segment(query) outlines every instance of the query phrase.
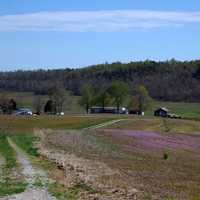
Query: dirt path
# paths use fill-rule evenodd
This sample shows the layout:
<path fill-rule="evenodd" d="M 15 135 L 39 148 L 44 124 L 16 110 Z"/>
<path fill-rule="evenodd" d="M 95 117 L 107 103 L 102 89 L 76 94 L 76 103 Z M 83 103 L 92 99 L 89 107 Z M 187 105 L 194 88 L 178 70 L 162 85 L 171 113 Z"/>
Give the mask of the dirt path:
<path fill-rule="evenodd" d="M 9 138 L 8 137 L 8 141 L 12 148 L 16 151 L 17 155 L 17 161 L 20 165 L 22 169 L 22 173 L 25 177 L 25 178 L 28 183 L 28 187 L 26 191 L 20 194 L 18 194 L 3 198 L 0 198 L 0 200 L 56 200 L 56 198 L 52 197 L 48 192 L 46 188 L 36 188 L 34 185 L 34 183 L 38 180 L 42 181 L 42 183 L 46 183 L 48 180 L 47 176 L 44 171 L 34 168 L 28 158 L 26 154 Z"/>
<path fill-rule="evenodd" d="M 125 120 L 127 119 L 117 119 L 119 120 L 114 120 L 107 122 L 92 126 L 82 129 L 85 130 L 89 130 L 87 129 L 93 130 L 91 129 L 96 129 L 108 126 Z"/>
<path fill-rule="evenodd" d="M 0 155 L 0 170 L 5 163 L 5 160 L 3 156 Z"/>

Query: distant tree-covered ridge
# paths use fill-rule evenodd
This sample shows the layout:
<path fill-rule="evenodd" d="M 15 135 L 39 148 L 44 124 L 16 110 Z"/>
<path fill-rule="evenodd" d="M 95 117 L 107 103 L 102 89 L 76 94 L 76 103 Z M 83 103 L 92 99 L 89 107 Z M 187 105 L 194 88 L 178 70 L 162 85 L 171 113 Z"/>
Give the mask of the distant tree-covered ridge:
<path fill-rule="evenodd" d="M 85 84 L 91 85 L 97 89 L 105 88 L 110 86 L 114 80 L 117 80 L 125 82 L 129 85 L 131 91 L 134 93 L 135 88 L 140 85 L 144 85 L 147 89 L 151 97 L 158 100 L 177 101 L 193 101 L 200 102 L 200 60 L 183 62 L 174 60 L 162 62 L 148 61 L 140 62 L 131 62 L 126 64 L 118 62 L 110 64 L 101 64 L 79 69 L 70 69 L 48 70 L 26 71 L 4 72 L 0 72 L 0 89 L 4 90 L 25 92 L 34 92 L 38 94 L 47 94 L 48 90 L 52 87 L 55 82 L 60 82 L 68 90 L 72 91 L 73 94 L 80 95 L 82 86 Z"/>

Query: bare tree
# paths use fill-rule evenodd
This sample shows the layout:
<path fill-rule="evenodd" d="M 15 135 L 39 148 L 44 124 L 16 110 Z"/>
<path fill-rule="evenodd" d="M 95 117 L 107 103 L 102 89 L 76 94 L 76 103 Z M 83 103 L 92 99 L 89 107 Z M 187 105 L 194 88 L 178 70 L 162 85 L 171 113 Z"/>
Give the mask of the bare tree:
<path fill-rule="evenodd" d="M 55 111 L 56 113 L 60 113 L 64 111 L 64 107 L 70 105 L 70 93 L 67 91 L 66 90 L 62 85 L 57 85 L 55 86 L 49 90 L 49 97 L 50 99 L 53 103 L 55 107 Z"/>
<path fill-rule="evenodd" d="M 42 96 L 38 95 L 34 97 L 33 103 L 33 107 L 37 114 L 40 115 L 43 109 L 44 103 Z"/>

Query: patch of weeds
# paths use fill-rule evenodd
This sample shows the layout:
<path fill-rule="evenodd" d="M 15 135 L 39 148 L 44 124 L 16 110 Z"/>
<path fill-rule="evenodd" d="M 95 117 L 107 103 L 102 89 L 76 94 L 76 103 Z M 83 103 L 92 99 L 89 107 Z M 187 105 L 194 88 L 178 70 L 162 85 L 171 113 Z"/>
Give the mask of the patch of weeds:
<path fill-rule="evenodd" d="M 31 160 L 33 164 L 34 165 L 35 165 L 40 168 L 44 170 L 45 171 L 49 172 L 50 174 L 50 171 L 54 170 L 56 167 L 55 161 L 54 163 L 53 161 L 46 159 L 48 158 L 46 158 L 42 156 L 37 156 L 39 157 L 33 157 Z"/>
<path fill-rule="evenodd" d="M 33 186 L 37 187 L 38 188 L 42 188 L 46 186 L 48 184 L 46 183 L 42 180 L 39 178 L 37 178 L 33 184 Z"/>
<path fill-rule="evenodd" d="M 168 123 L 166 119 L 163 119 L 163 124 L 165 133 L 166 132 L 170 132 L 171 129 L 170 128 Z"/>
<path fill-rule="evenodd" d="M 144 200 L 152 200 L 152 197 L 150 193 L 144 193 Z"/>
<path fill-rule="evenodd" d="M 69 189 L 75 190 L 73 189 L 77 190 L 81 190 L 86 191 L 92 194 L 94 194 L 98 192 L 93 188 L 85 183 L 86 182 L 81 181 L 77 183 L 71 188 Z"/>
<path fill-rule="evenodd" d="M 2 197 L 8 195 L 20 193 L 24 192 L 26 188 L 27 184 L 28 183 L 22 182 L 17 182 L 8 178 L 5 179 L 7 180 L 0 182 L 0 197 Z"/>
<path fill-rule="evenodd" d="M 65 200 L 67 199 L 72 200 L 73 198 L 70 199 L 67 191 L 65 187 L 57 182 L 52 183 L 48 184 L 48 191 L 55 197 L 60 200 Z"/>
<path fill-rule="evenodd" d="M 12 140 L 26 152 L 30 155 L 33 156 L 37 156 L 39 155 L 38 150 L 38 149 L 34 147 L 34 143 L 37 142 L 37 138 L 30 134 L 17 134 L 19 135 L 14 135 L 12 136 Z"/>
<path fill-rule="evenodd" d="M 169 158 L 169 154 L 165 152 L 163 155 L 163 159 L 166 160 Z"/>
<path fill-rule="evenodd" d="M 94 156 L 94 155 L 98 157 L 98 156 L 106 158 L 108 157 L 112 157 L 115 158 L 121 156 L 120 147 L 119 145 L 113 142 L 111 138 L 109 138 L 97 133 L 96 134 L 94 129 L 94 132 L 89 132 L 91 133 L 85 132 L 83 132 L 83 136 L 82 141 L 87 140 L 85 141 L 89 141 L 90 145 L 90 148 L 88 148 L 88 153 L 89 151 L 91 155 Z M 91 148 L 93 148 L 92 150 L 91 152 Z M 83 150 L 82 152 L 84 152 Z"/>
<path fill-rule="evenodd" d="M 76 184 L 69 188 L 64 187 L 66 186 L 60 184 L 56 182 L 51 184 L 49 184 L 48 189 L 50 193 L 58 199 L 61 200 L 67 200 L 65 199 L 72 200 L 76 200 L 78 195 L 81 191 L 85 191 L 91 194 L 94 194 L 98 192 L 90 186 L 81 181 L 81 182 L 76 183 Z"/>
<path fill-rule="evenodd" d="M 170 149 L 165 149 L 167 150 L 164 150 L 163 154 L 163 158 L 164 160 L 168 160 L 170 156 Z"/>

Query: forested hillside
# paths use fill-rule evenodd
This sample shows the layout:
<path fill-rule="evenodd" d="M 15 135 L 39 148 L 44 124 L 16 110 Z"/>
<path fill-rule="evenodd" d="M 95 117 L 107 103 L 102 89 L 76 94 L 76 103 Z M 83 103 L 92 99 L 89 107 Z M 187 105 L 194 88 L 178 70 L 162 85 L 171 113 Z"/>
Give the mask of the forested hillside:
<path fill-rule="evenodd" d="M 132 62 L 127 64 L 123 64 L 119 62 L 110 64 L 104 64 L 92 66 L 80 69 L 70 69 L 50 70 L 26 71 L 4 72 L 0 72 L 0 89 L 4 90 L 33 92 L 43 94 L 47 93 L 48 89 L 53 86 L 56 82 L 62 83 L 66 89 L 71 90 L 75 94 L 80 94 L 81 87 L 86 83 L 91 84 L 97 88 L 110 85 L 113 80 L 121 80 L 128 83 L 132 92 L 133 92 L 137 85 L 143 84 L 149 90 L 149 94 L 154 98 L 158 100 L 181 101 L 193 101 L 200 102 L 200 61 L 181 62 L 173 60 L 162 62 L 147 61 L 143 62 Z"/>

